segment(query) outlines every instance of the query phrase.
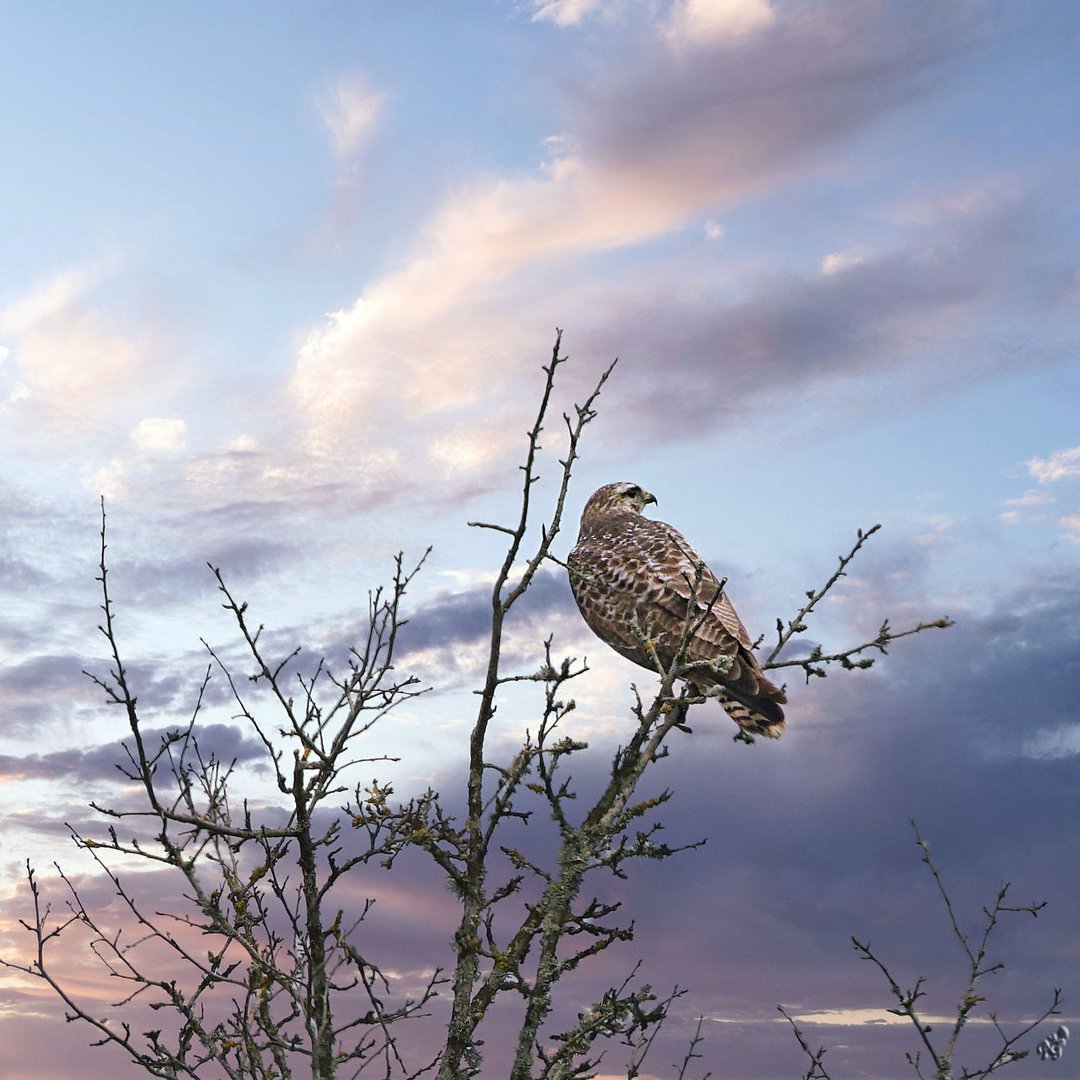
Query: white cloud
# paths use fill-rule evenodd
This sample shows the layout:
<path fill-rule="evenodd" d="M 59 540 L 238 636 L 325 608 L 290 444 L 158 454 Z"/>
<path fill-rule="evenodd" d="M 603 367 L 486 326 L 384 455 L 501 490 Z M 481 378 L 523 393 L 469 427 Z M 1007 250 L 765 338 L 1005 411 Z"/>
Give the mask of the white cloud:
<path fill-rule="evenodd" d="M 21 336 L 33 331 L 35 327 L 52 316 L 72 307 L 96 281 L 97 274 L 87 268 L 67 270 L 33 288 L 0 311 L 0 331 L 16 336 Z"/>
<path fill-rule="evenodd" d="M 341 77 L 329 93 L 318 99 L 317 104 L 321 118 L 329 134 L 335 155 L 340 160 L 347 160 L 355 157 L 364 146 L 376 126 L 385 95 L 372 90 L 366 78 L 358 73 L 350 73 Z"/>
<path fill-rule="evenodd" d="M 123 462 L 119 459 L 113 459 L 109 464 L 91 472 L 85 480 L 86 487 L 96 495 L 102 495 L 107 501 L 119 501 L 127 495 L 128 489 L 126 470 Z"/>
<path fill-rule="evenodd" d="M 812 1011 L 792 1012 L 792 1018 L 799 1022 L 828 1026 L 887 1025 L 907 1026 L 911 1023 L 908 1017 L 891 1014 L 883 1009 L 867 1008 L 839 1008 Z M 922 1016 L 925 1021 L 938 1024 L 952 1024 L 956 1017 L 928 1015 Z M 968 1018 L 968 1023 L 992 1023 L 991 1019 L 976 1016 Z M 711 1017 L 710 1019 L 723 1021 L 722 1017 Z M 782 1018 L 778 1022 L 786 1023 Z"/>
<path fill-rule="evenodd" d="M 577 26 L 601 7 L 601 0 L 533 0 L 534 10 L 532 21 L 549 21 L 560 27 Z"/>
<path fill-rule="evenodd" d="M 453 429 L 435 438 L 431 446 L 431 458 L 447 475 L 459 475 L 464 472 L 482 469 L 521 443 L 520 433 L 513 424 L 501 424 L 497 421 L 479 426 L 473 424 Z"/>
<path fill-rule="evenodd" d="M 671 47 L 680 50 L 740 41 L 775 23 L 776 15 L 767 0 L 676 0 L 669 12 L 662 32 Z"/>
<path fill-rule="evenodd" d="M 704 230 L 705 238 L 709 241 L 716 241 L 720 239 L 724 236 L 724 230 L 722 226 L 712 218 L 705 221 Z"/>
<path fill-rule="evenodd" d="M 181 451 L 186 447 L 187 425 L 182 419 L 146 418 L 138 423 L 129 436 L 139 453 L 152 456 L 170 454 Z"/>
<path fill-rule="evenodd" d="M 1022 496 L 1003 500 L 1001 505 L 1008 508 L 999 515 L 1000 520 L 1007 525 L 1018 525 L 1024 522 L 1025 518 L 1023 511 L 1029 508 L 1048 504 L 1056 501 L 1054 497 L 1047 492 L 1036 489 L 1029 489 Z"/>
<path fill-rule="evenodd" d="M 489 345 L 494 312 L 485 311 L 488 322 L 481 333 L 465 318 L 469 306 L 489 300 L 492 285 L 502 289 L 516 272 L 571 254 L 599 252 L 656 236 L 681 225 L 689 211 L 698 211 L 698 200 L 665 184 L 640 183 L 633 171 L 586 165 L 581 159 L 564 155 L 532 174 L 512 178 L 484 176 L 451 195 L 423 229 L 413 258 L 368 286 L 350 307 L 329 314 L 323 324 L 312 329 L 300 345 L 290 390 L 306 416 L 314 447 L 336 444 L 343 426 L 355 427 L 355 416 L 378 404 L 385 413 L 389 396 L 407 400 L 412 412 L 458 406 L 492 391 L 492 380 L 467 378 L 486 362 L 486 371 L 498 370 Z M 477 333 L 484 339 L 487 357 L 477 356 Z M 455 332 L 445 325 L 447 318 L 455 321 Z M 463 324 L 467 338 L 455 336 Z M 424 378 L 410 377 L 421 368 Z"/>
<path fill-rule="evenodd" d="M 7 361 L 15 363 L 23 379 L 8 403 L 36 398 L 62 411 L 85 416 L 91 409 L 104 407 L 122 383 L 128 383 L 145 362 L 146 354 L 134 337 L 120 329 L 112 319 L 91 304 L 88 294 L 102 279 L 101 267 L 65 270 L 9 302 L 0 312 L 0 332 L 13 337 Z"/>
<path fill-rule="evenodd" d="M 19 382 L 14 385 L 0 404 L 0 412 L 4 412 L 8 411 L 23 401 L 31 397 L 31 392 L 29 388 L 25 383 Z"/>
<path fill-rule="evenodd" d="M 1023 756 L 1038 760 L 1075 757 L 1080 754 L 1080 723 L 1072 723 L 1058 727 L 1044 729 L 1024 740 L 1020 751 Z"/>
<path fill-rule="evenodd" d="M 1053 452 L 1048 458 L 1033 457 L 1026 462 L 1030 475 L 1042 485 L 1064 479 L 1080 476 L 1080 446 Z"/>
<path fill-rule="evenodd" d="M 866 262 L 866 251 L 859 247 L 855 247 L 846 251 L 834 252 L 825 256 L 821 264 L 821 271 L 825 276 L 840 273 L 850 268 Z"/>
<path fill-rule="evenodd" d="M 1059 524 L 1064 528 L 1067 540 L 1075 544 L 1080 545 L 1080 512 L 1062 516 L 1059 520 Z"/>
<path fill-rule="evenodd" d="M 961 523 L 964 519 L 960 517 L 942 514 L 925 516 L 919 519 L 921 523 L 930 526 L 929 531 L 911 536 L 910 542 L 921 547 L 932 547 L 952 538 L 951 534 L 954 527 Z"/>
<path fill-rule="evenodd" d="M 1042 505 L 1055 501 L 1053 496 L 1046 492 L 1035 489 L 1030 489 L 1022 496 L 1009 499 L 1003 501 L 1002 505 L 1013 507 L 1024 507 Z"/>
<path fill-rule="evenodd" d="M 995 208 L 1015 200 L 1017 196 L 1016 184 L 1007 178 L 991 177 L 963 187 L 947 189 L 936 193 L 898 201 L 884 208 L 882 214 L 885 220 L 898 224 L 909 225 L 932 225 L 943 219 L 953 219 L 959 217 L 978 217 L 993 212 Z"/>

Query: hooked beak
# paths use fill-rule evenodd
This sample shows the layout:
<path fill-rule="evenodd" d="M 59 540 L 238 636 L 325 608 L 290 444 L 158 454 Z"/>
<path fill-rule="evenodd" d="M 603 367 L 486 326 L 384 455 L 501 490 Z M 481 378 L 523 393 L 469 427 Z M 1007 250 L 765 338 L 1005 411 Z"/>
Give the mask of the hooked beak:
<path fill-rule="evenodd" d="M 657 500 L 654 495 L 646 491 L 647 492 L 643 492 L 643 499 L 642 503 L 643 507 L 650 504 L 657 504 Z"/>

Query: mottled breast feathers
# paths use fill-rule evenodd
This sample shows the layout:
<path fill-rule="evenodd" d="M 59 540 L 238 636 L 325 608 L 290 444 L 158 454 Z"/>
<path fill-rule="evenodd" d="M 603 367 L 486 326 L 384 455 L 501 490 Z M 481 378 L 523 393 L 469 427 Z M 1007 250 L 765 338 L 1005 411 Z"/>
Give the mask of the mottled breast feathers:
<path fill-rule="evenodd" d="M 751 651 L 752 640 L 717 578 L 679 532 L 666 523 L 641 516 L 643 507 L 657 500 L 633 483 L 613 483 L 598 489 L 585 504 L 577 543 L 568 558 L 571 588 L 585 621 L 598 637 L 626 658 L 655 672 L 657 664 L 645 645 L 646 639 L 655 645 L 657 658 L 666 669 L 673 661 L 687 621 L 688 607 L 693 602 L 693 632 L 688 644 L 687 660 L 716 666 L 698 666 L 687 679 L 702 690 L 717 688 L 720 703 L 745 733 L 778 737 L 784 729 L 784 692 L 766 678 Z"/>

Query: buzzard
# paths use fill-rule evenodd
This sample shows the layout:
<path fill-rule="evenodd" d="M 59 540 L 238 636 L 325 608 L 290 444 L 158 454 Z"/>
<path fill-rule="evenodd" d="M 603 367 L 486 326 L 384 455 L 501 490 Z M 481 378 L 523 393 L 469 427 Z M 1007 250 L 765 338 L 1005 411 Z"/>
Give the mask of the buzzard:
<path fill-rule="evenodd" d="M 696 665 L 686 677 L 697 689 L 714 694 L 743 733 L 778 738 L 784 730 L 784 691 L 766 679 L 751 650 L 751 639 L 716 577 L 679 532 L 666 523 L 641 516 L 643 508 L 657 499 L 635 483 L 619 482 L 600 487 L 588 500 L 583 511 L 578 539 L 568 558 L 571 586 L 581 614 L 592 631 L 618 653 L 643 667 L 656 671 L 656 664 L 645 642 L 651 642 L 664 669 L 672 664 L 688 618 L 688 604 L 694 602 L 686 661 Z"/>

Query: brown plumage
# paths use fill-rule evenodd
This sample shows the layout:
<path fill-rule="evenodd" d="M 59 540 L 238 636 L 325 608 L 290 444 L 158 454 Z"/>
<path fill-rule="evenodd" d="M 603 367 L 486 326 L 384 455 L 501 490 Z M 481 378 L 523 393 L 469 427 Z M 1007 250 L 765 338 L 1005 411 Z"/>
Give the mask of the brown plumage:
<path fill-rule="evenodd" d="M 721 688 L 717 698 L 743 732 L 777 738 L 783 731 L 785 693 L 766 678 L 751 651 L 752 641 L 719 581 L 680 533 L 666 523 L 641 516 L 641 510 L 656 499 L 634 483 L 605 484 L 590 497 L 583 510 L 578 540 L 568 559 L 571 588 L 586 623 L 599 638 L 629 660 L 653 671 L 658 669 L 644 642 L 654 643 L 659 661 L 667 669 L 673 661 L 684 630 L 689 602 L 695 602 L 687 661 L 714 663 L 731 659 L 729 668 L 700 666 L 686 678 L 700 689 Z"/>

